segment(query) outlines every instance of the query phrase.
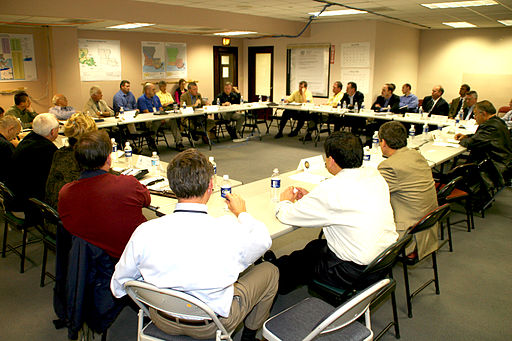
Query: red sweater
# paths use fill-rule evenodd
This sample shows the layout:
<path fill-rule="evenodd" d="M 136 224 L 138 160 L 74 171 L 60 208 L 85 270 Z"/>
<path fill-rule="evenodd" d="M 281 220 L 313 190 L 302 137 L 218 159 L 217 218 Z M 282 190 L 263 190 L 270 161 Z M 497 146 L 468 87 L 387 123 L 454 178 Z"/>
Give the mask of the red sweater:
<path fill-rule="evenodd" d="M 110 255 L 119 259 L 133 231 L 146 220 L 142 213 L 142 208 L 148 206 L 151 201 L 148 189 L 132 176 L 116 175 L 107 173 L 77 180 L 65 185 L 59 193 L 58 210 L 64 227 L 71 233 L 104 250 Z"/>

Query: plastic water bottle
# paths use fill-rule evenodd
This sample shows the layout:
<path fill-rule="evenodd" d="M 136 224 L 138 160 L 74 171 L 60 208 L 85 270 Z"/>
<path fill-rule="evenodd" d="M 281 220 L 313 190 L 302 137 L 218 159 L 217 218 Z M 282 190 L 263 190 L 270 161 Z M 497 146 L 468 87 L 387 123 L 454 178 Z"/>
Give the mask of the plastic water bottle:
<path fill-rule="evenodd" d="M 278 168 L 275 168 L 271 177 L 271 201 L 274 202 L 279 202 L 280 198 L 280 193 L 281 181 L 279 172 Z"/>
<path fill-rule="evenodd" d="M 209 158 L 209 162 L 212 164 L 214 172 L 213 181 L 214 190 L 216 187 L 217 189 L 217 166 L 213 156 L 210 156 Z"/>
<path fill-rule="evenodd" d="M 386 109 L 387 112 L 390 112 L 391 110 L 391 108 L 389 104 Z"/>
<path fill-rule="evenodd" d="M 348 108 L 347 107 L 347 102 L 344 101 L 342 107 L 344 109 Z"/>
<path fill-rule="evenodd" d="M 415 133 L 415 128 L 414 124 L 411 124 L 411 126 L 408 133 L 410 143 L 414 139 L 416 132 Z"/>
<path fill-rule="evenodd" d="M 280 105 L 284 105 L 285 103 L 285 99 L 283 98 L 281 98 Z"/>
<path fill-rule="evenodd" d="M 220 190 L 222 199 L 223 198 L 226 199 L 226 195 L 231 193 L 231 184 L 229 179 L 229 175 L 224 175 Z M 229 209 L 227 205 L 226 205 L 224 209 L 227 211 L 229 211 Z"/>
<path fill-rule="evenodd" d="M 124 154 L 127 165 L 130 169 L 133 166 L 132 149 L 130 145 L 130 142 L 126 142 L 124 150 Z"/>
<path fill-rule="evenodd" d="M 370 161 L 371 157 L 370 149 L 367 145 L 365 148 L 364 146 L 363 152 L 364 150 L 363 161 Z"/>
<path fill-rule="evenodd" d="M 258 99 L 259 103 L 262 103 L 262 97 L 263 96 L 259 95 L 259 101 Z"/>
<path fill-rule="evenodd" d="M 155 176 L 160 176 L 160 159 L 156 151 L 154 151 L 152 152 L 151 163 L 151 173 Z"/>
<path fill-rule="evenodd" d="M 342 106 L 341 102 L 338 102 L 337 107 L 338 112 L 341 112 Z"/>
<path fill-rule="evenodd" d="M 183 102 L 182 104 L 182 108 L 185 109 L 186 109 L 186 106 L 187 108 L 186 102 Z"/>
<path fill-rule="evenodd" d="M 360 109 L 359 107 L 359 103 L 357 102 L 356 101 L 354 108 L 355 108 L 355 112 L 359 113 Z"/>
<path fill-rule="evenodd" d="M 119 115 L 123 120 L 124 118 L 124 107 L 120 107 L 119 111 Z"/>
<path fill-rule="evenodd" d="M 242 94 L 240 97 L 240 104 L 244 104 L 244 99 Z"/>
<path fill-rule="evenodd" d="M 157 110 L 156 107 L 153 107 L 153 111 L 154 113 L 158 111 Z"/>
<path fill-rule="evenodd" d="M 378 131 L 375 131 L 372 138 L 372 150 L 373 152 L 378 153 L 378 150 L 380 146 L 379 143 Z"/>
<path fill-rule="evenodd" d="M 117 159 L 117 154 L 118 146 L 115 140 L 115 138 L 111 138 L 112 150 L 111 158 L 114 163 Z"/>
<path fill-rule="evenodd" d="M 216 101 L 216 105 L 219 106 L 220 106 L 220 98 L 217 98 Z"/>
<path fill-rule="evenodd" d="M 427 123 L 426 122 L 423 126 L 423 138 L 426 142 L 428 140 L 428 136 L 429 128 Z"/>

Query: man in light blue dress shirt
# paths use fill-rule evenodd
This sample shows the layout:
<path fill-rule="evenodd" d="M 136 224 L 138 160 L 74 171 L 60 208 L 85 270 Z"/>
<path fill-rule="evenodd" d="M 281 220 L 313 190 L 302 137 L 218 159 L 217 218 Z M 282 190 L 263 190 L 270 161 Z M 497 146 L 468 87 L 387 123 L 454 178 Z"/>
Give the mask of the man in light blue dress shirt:
<path fill-rule="evenodd" d="M 130 82 L 127 80 L 122 80 L 120 84 L 120 90 L 114 95 L 113 100 L 113 108 L 115 112 L 119 112 L 121 107 L 125 110 L 133 110 L 137 109 L 137 102 L 132 92 L 130 92 Z"/>
<path fill-rule="evenodd" d="M 411 86 L 409 83 L 405 83 L 402 87 L 402 90 L 403 96 L 400 97 L 400 102 L 399 106 L 401 110 L 401 111 L 410 112 L 417 112 L 418 110 L 418 100 L 417 96 L 411 93 Z"/>

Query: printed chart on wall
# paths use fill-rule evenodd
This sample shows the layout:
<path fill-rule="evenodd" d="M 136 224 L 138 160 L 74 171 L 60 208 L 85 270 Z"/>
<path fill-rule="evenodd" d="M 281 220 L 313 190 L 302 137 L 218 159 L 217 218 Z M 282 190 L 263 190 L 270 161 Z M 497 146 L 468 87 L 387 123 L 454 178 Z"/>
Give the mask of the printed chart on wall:
<path fill-rule="evenodd" d="M 37 73 L 33 42 L 33 36 L 29 34 L 2 34 L 0 36 L 0 81 L 33 81 L 37 79 Z"/>
<path fill-rule="evenodd" d="M 287 68 L 287 92 L 290 93 L 298 88 L 298 83 L 303 80 L 308 81 L 308 88 L 315 97 L 327 97 L 329 89 L 329 79 L 330 65 L 329 61 L 330 53 L 330 44 L 322 44 L 320 45 L 292 45 L 287 47 L 287 55 L 288 59 Z"/>
<path fill-rule="evenodd" d="M 365 94 L 369 94 L 370 78 L 371 73 L 370 70 L 370 42 L 356 42 L 350 43 L 342 44 L 341 53 L 341 78 L 344 83 L 351 81 L 357 83 L 358 90 Z"/>
<path fill-rule="evenodd" d="M 117 80 L 121 80 L 121 65 L 120 42 L 119 40 L 105 40 L 79 39 L 79 60 L 81 81 L 96 81 Z"/>
<path fill-rule="evenodd" d="M 187 78 L 187 64 L 186 43 L 142 42 L 142 63 L 143 79 L 183 78 Z"/>

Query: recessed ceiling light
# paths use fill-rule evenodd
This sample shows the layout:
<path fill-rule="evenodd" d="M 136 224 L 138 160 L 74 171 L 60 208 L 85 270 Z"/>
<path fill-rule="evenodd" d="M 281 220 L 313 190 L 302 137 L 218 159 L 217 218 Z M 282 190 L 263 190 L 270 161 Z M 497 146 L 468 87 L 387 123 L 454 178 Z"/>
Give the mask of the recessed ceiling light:
<path fill-rule="evenodd" d="M 345 9 L 345 10 L 325 11 L 323 12 L 319 15 L 320 12 L 315 12 L 307 13 L 310 15 L 323 17 L 324 16 L 335 16 L 346 15 L 359 14 L 367 13 L 369 12 L 365 11 L 350 9 Z"/>
<path fill-rule="evenodd" d="M 454 28 L 468 28 L 477 27 L 476 25 L 466 22 L 443 22 L 442 24 L 453 27 Z"/>
<path fill-rule="evenodd" d="M 258 32 L 248 31 L 231 31 L 227 32 L 221 32 L 213 33 L 214 35 L 223 36 L 231 36 L 246 35 L 255 34 Z"/>
<path fill-rule="evenodd" d="M 126 23 L 128 24 L 123 24 L 106 27 L 106 28 L 117 29 L 131 29 L 155 25 L 156 24 L 144 23 Z"/>
<path fill-rule="evenodd" d="M 499 4 L 495 1 L 491 0 L 477 0 L 475 1 L 468 1 L 446 2 L 422 4 L 421 5 L 430 9 L 440 9 L 451 8 L 470 7 L 487 6 L 491 5 L 495 5 Z"/>
<path fill-rule="evenodd" d="M 504 25 L 507 26 L 512 26 L 512 19 L 507 19 L 509 20 L 499 20 L 497 21 Z"/>

